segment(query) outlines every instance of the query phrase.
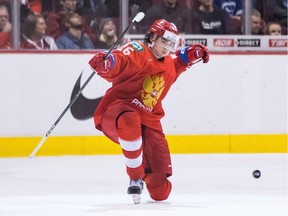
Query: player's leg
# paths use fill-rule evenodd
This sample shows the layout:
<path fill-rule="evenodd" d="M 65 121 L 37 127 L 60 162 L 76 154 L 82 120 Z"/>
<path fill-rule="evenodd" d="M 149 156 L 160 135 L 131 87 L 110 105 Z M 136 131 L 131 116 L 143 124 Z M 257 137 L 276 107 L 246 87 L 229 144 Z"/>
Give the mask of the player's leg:
<path fill-rule="evenodd" d="M 167 178 L 172 175 L 172 168 L 170 154 L 168 144 L 162 131 L 156 130 L 146 127 L 145 126 L 143 133 L 144 141 L 144 145 L 143 149 L 144 153 L 144 165 L 146 174 L 144 179 L 151 198 L 157 201 L 161 201 L 168 198 L 172 188 L 172 184 Z"/>
<path fill-rule="evenodd" d="M 142 145 L 141 126 L 140 117 L 137 112 L 131 111 L 124 111 L 118 115 L 116 124 L 118 135 L 118 139 L 122 149 L 123 154 L 125 158 L 126 167 L 127 173 L 132 181 L 133 180 L 142 179 L 144 176 L 144 170 L 142 164 Z"/>
<path fill-rule="evenodd" d="M 140 195 L 143 189 L 143 182 L 142 180 L 144 176 L 144 171 L 142 163 L 143 162 L 142 151 L 143 153 L 142 146 L 141 125 L 140 116 L 134 111 L 124 111 L 118 116 L 117 121 L 117 129 L 119 138 L 119 142 L 122 148 L 122 150 L 125 160 L 127 173 L 130 178 L 130 185 L 127 190 L 127 193 L 132 195 L 135 204 L 140 203 Z"/>
<path fill-rule="evenodd" d="M 104 134 L 112 140 L 120 144 L 122 149 L 125 160 L 127 174 L 129 175 L 130 179 L 130 185 L 127 191 L 129 195 L 132 194 L 135 203 L 140 203 L 140 195 L 143 189 L 143 183 L 144 171 L 142 163 L 143 160 L 142 155 L 142 145 L 141 126 L 140 117 L 137 112 L 134 111 L 130 108 L 122 105 L 120 106 L 115 105 L 107 109 L 102 118 L 101 123 L 101 128 Z"/>

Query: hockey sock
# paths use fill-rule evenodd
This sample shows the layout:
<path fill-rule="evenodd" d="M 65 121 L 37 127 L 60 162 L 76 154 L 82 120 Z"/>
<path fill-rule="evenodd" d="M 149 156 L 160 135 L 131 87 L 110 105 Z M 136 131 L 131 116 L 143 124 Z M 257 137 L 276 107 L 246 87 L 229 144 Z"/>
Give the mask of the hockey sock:
<path fill-rule="evenodd" d="M 162 201 L 167 199 L 168 198 L 172 188 L 172 184 L 171 183 L 167 178 L 165 174 L 148 174 L 144 179 L 145 182 L 151 198 L 156 201 Z"/>
<path fill-rule="evenodd" d="M 121 146 L 123 154 L 125 158 L 126 169 L 130 179 L 136 180 L 137 179 L 142 179 L 144 176 L 144 170 L 142 166 L 142 147 L 141 126 L 140 117 L 136 112 L 132 111 L 128 111 L 123 113 L 118 117 L 117 121 L 118 139 Z"/>

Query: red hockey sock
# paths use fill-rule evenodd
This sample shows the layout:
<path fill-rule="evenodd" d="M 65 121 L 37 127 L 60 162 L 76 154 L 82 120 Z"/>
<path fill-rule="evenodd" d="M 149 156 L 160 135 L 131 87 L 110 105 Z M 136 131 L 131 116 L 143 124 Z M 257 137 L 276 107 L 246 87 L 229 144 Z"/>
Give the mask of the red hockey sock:
<path fill-rule="evenodd" d="M 128 111 L 123 113 L 118 117 L 117 126 L 119 140 L 125 160 L 127 171 L 128 176 L 129 175 L 130 179 L 140 179 L 144 177 L 144 170 L 142 166 L 142 146 L 141 127 L 141 123 L 139 115 L 133 111 Z"/>

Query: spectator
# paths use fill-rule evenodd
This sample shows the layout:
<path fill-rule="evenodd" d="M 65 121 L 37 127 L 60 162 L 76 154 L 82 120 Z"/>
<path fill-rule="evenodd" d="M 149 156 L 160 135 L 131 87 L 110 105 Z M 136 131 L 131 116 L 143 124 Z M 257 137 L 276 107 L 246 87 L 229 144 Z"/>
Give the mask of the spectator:
<path fill-rule="evenodd" d="M 58 49 L 53 38 L 49 36 L 46 35 L 46 27 L 45 20 L 43 16 L 38 14 L 29 14 L 27 18 L 25 20 L 23 30 L 22 40 L 20 44 L 20 48 L 27 49 L 34 49 L 41 50 L 46 49 L 54 50 Z"/>
<path fill-rule="evenodd" d="M 176 0 L 162 0 L 160 3 L 153 6 L 149 9 L 147 10 L 146 15 L 144 19 L 144 28 L 139 32 L 137 33 L 142 33 L 147 32 L 148 28 L 153 24 L 153 22 L 159 19 L 164 19 L 176 25 L 179 31 L 179 33 L 192 33 L 191 28 L 189 13 L 187 9 L 181 6 L 179 2 Z"/>
<path fill-rule="evenodd" d="M 133 18 L 138 12 L 142 12 L 146 13 L 147 10 L 151 7 L 152 7 L 153 3 L 153 0 L 144 0 L 146 1 L 140 0 L 129 0 L 129 8 L 130 14 Z"/>
<path fill-rule="evenodd" d="M 241 16 L 243 12 L 243 0 L 214 0 L 213 2 L 215 6 L 216 6 L 223 9 L 229 14 L 232 19 L 239 20 L 241 19 Z"/>
<path fill-rule="evenodd" d="M 253 7 L 251 14 L 251 35 L 263 35 L 263 30 L 262 32 L 263 27 L 263 23 L 262 19 L 261 14 L 259 11 L 254 8 Z M 237 31 L 237 34 L 243 34 L 244 30 L 243 29 L 243 25 L 241 25 Z"/>
<path fill-rule="evenodd" d="M 6 4 L 0 4 L 0 49 L 10 49 L 11 39 L 11 24 L 9 20 L 10 18 L 9 10 Z"/>
<path fill-rule="evenodd" d="M 129 15 L 133 20 L 133 17 L 135 17 L 137 13 L 142 12 L 146 13 L 147 10 L 152 7 L 153 3 L 153 1 L 151 0 L 144 0 L 146 1 L 140 0 L 129 0 Z M 145 25 L 143 29 L 143 25 L 142 22 L 135 22 L 129 30 L 129 33 L 132 34 L 144 33 Z"/>
<path fill-rule="evenodd" d="M 64 22 L 68 30 L 61 35 L 56 41 L 56 43 L 59 49 L 94 49 L 93 43 L 90 39 L 86 34 L 82 32 L 83 24 L 83 20 L 81 16 L 79 14 L 75 13 L 68 13 L 64 18 Z"/>
<path fill-rule="evenodd" d="M 264 32 L 265 35 L 270 35 L 277 36 L 282 35 L 282 30 L 281 25 L 277 22 L 272 22 L 274 21 L 270 22 L 265 25 Z"/>
<path fill-rule="evenodd" d="M 37 14 L 41 14 L 42 12 L 42 2 L 39 0 L 21 0 L 20 11 L 20 31 L 23 32 L 23 26 L 26 18 L 27 18 L 29 14 L 33 13 Z"/>
<path fill-rule="evenodd" d="M 120 9 L 121 1 L 117 0 L 77 0 L 77 4 L 79 8 L 84 9 L 84 11 L 87 11 L 87 8 L 95 13 L 96 17 L 103 17 L 107 16 L 108 17 L 119 18 L 119 13 Z M 86 15 L 84 14 L 80 14 L 83 12 L 81 11 L 76 11 L 81 15 Z M 124 0 L 127 1 L 129 0 Z M 146 1 L 148 0 L 143 0 Z"/>
<path fill-rule="evenodd" d="M 101 16 L 105 16 L 108 10 L 107 5 L 105 5 L 105 0 L 77 0 L 78 8 L 84 9 L 85 13 L 87 10 L 92 12 L 95 15 L 99 17 Z"/>
<path fill-rule="evenodd" d="M 121 6 L 121 1 L 117 0 L 105 0 L 105 7 L 107 7 L 106 17 L 107 16 L 108 17 L 119 18 L 119 14 Z M 127 0 L 126 0 L 124 1 L 129 1 Z"/>
<path fill-rule="evenodd" d="M 225 10 L 213 5 L 213 0 L 198 0 L 200 4 L 192 9 L 191 11 L 191 15 L 192 31 L 194 34 L 233 34 L 235 33 L 235 29 L 233 28 L 232 21 L 230 17 L 226 12 Z"/>
<path fill-rule="evenodd" d="M 106 3 L 105 5 L 105 0 L 77 0 L 77 7 L 76 12 L 80 15 L 86 20 L 89 27 L 93 26 L 95 18 L 104 17 L 108 14 L 108 9 Z"/>
<path fill-rule="evenodd" d="M 266 2 L 268 10 L 269 8 L 270 10 L 274 21 L 278 21 L 283 27 L 287 28 L 287 9 L 288 5 L 287 0 L 267 0 Z"/>
<path fill-rule="evenodd" d="M 64 16 L 68 13 L 72 13 L 76 11 L 76 5 L 77 1 L 75 0 L 58 0 L 61 5 L 61 6 L 60 10 L 56 11 L 51 11 L 47 16 L 46 20 L 47 30 L 47 34 L 52 37 L 56 40 L 66 31 L 66 27 L 64 22 L 63 24 Z M 83 26 L 82 33 L 87 33 L 90 38 L 94 43 L 96 39 L 96 36 L 88 26 L 88 25 L 85 19 L 83 21 Z"/>
<path fill-rule="evenodd" d="M 263 22 L 262 21 L 261 14 L 258 10 L 254 9 L 252 9 L 251 20 L 251 34 L 254 35 L 261 35 L 263 34 L 262 30 L 262 26 Z"/>
<path fill-rule="evenodd" d="M 98 28 L 99 36 L 95 44 L 95 48 L 98 49 L 110 49 L 115 42 L 117 41 L 116 28 L 112 18 L 104 18 L 99 21 Z"/>

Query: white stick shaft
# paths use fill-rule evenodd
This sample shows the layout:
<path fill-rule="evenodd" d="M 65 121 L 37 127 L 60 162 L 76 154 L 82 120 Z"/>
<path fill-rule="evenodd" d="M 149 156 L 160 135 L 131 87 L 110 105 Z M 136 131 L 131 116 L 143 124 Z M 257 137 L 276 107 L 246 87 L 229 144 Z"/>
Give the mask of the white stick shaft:
<path fill-rule="evenodd" d="M 95 74 L 96 73 L 92 72 L 88 79 L 85 82 L 73 99 L 70 102 L 64 110 L 60 115 L 58 118 L 45 135 L 36 147 L 29 157 L 32 159 L 38 151 L 40 148 L 44 143 L 48 137 L 52 132 L 57 125 L 63 117 L 65 114 L 77 99 L 83 90 Z"/>
<path fill-rule="evenodd" d="M 36 154 L 41 147 L 44 143 L 48 137 L 48 136 L 45 135 L 41 140 L 39 143 L 30 155 L 29 158 L 32 159 Z"/>

